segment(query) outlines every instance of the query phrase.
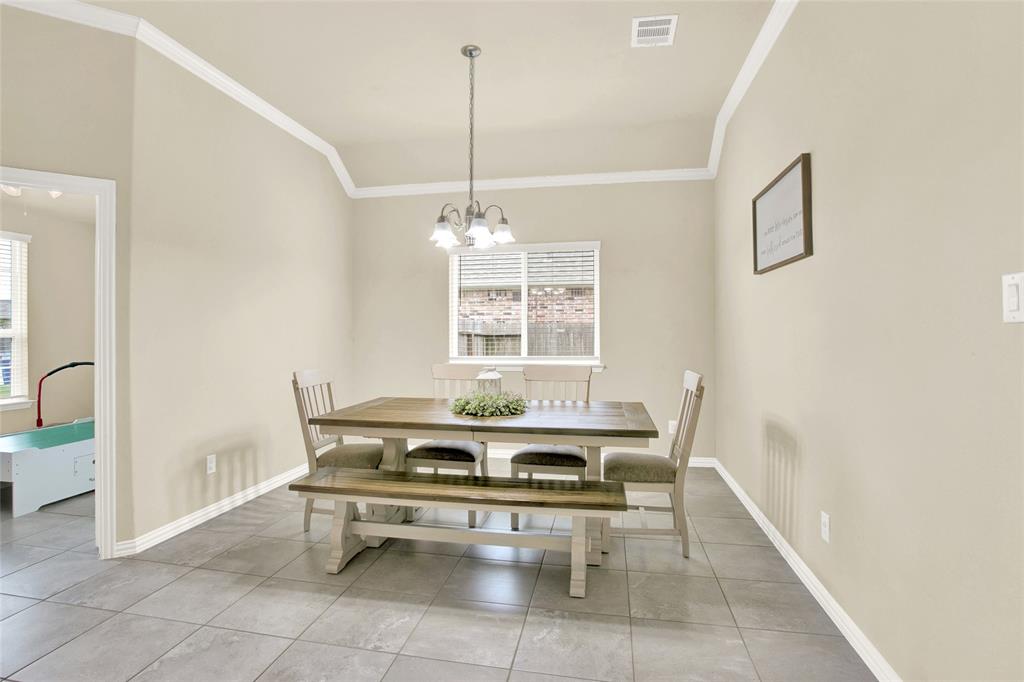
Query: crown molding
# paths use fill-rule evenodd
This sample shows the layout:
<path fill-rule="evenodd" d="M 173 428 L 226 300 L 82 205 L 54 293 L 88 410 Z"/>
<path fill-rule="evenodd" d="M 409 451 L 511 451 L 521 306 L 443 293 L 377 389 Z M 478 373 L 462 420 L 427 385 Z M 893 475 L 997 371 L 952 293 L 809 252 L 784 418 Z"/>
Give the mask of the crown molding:
<path fill-rule="evenodd" d="M 272 123 L 325 156 L 348 195 L 352 196 L 357 188 L 334 147 L 311 131 L 169 36 L 144 19 L 139 19 L 136 34 L 136 39 Z"/>
<path fill-rule="evenodd" d="M 355 185 L 334 147 L 311 131 L 144 19 L 120 12 L 99 7 L 75 0 L 0 0 L 1 4 L 59 19 L 131 37 L 155 51 L 325 156 L 347 194 L 352 197 L 356 190 Z"/>
<path fill-rule="evenodd" d="M 775 0 L 721 107 L 716 119 L 712 137 L 708 162 L 708 169 L 713 177 L 717 176 L 725 139 L 726 129 L 731 119 L 800 0 Z"/>
<path fill-rule="evenodd" d="M 135 38 L 140 19 L 132 15 L 99 7 L 75 0 L 0 0 L 0 5 L 5 5 L 51 17 Z"/>
<path fill-rule="evenodd" d="M 501 190 L 638 183 L 704 180 L 715 179 L 707 168 L 650 170 L 522 177 L 476 180 L 473 187 L 478 190 Z M 377 186 L 357 188 L 354 197 L 358 199 L 468 192 L 468 180 L 426 183 Z"/>
<path fill-rule="evenodd" d="M 135 16 L 73 0 L 0 0 L 0 4 L 131 37 L 146 45 L 325 156 L 347 195 L 355 199 L 459 193 L 468 191 L 468 181 L 454 181 L 357 187 L 335 147 L 145 20 Z M 474 187 L 483 190 L 500 190 L 661 182 L 714 180 L 717 175 L 728 124 L 800 0 L 775 0 L 770 11 L 728 93 L 716 118 L 707 167 L 519 177 L 478 180 Z"/>

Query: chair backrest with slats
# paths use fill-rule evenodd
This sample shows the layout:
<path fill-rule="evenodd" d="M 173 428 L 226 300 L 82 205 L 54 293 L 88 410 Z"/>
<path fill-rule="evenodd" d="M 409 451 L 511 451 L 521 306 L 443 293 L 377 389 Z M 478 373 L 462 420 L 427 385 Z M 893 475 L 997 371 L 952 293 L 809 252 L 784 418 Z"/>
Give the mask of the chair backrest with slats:
<path fill-rule="evenodd" d="M 556 365 L 526 365 L 523 369 L 527 400 L 540 400 L 589 401 L 592 368 L 588 366 Z"/>
<path fill-rule="evenodd" d="M 677 424 L 676 431 L 673 437 L 670 452 L 670 457 L 682 471 L 681 475 L 685 476 L 685 469 L 688 465 L 699 416 L 704 390 L 702 374 L 687 370 L 684 374 L 684 383 L 683 392 Z"/>
<path fill-rule="evenodd" d="M 317 451 L 329 445 L 341 442 L 340 436 L 324 436 L 321 432 L 319 426 L 309 424 L 308 419 L 334 411 L 333 380 L 329 375 L 319 370 L 301 370 L 293 373 L 293 389 L 305 446 L 311 472 L 316 471 Z"/>
<path fill-rule="evenodd" d="M 487 366 L 483 365 L 467 364 L 438 363 L 432 366 L 433 387 L 434 397 L 451 399 L 460 397 L 476 390 L 476 378 Z"/>

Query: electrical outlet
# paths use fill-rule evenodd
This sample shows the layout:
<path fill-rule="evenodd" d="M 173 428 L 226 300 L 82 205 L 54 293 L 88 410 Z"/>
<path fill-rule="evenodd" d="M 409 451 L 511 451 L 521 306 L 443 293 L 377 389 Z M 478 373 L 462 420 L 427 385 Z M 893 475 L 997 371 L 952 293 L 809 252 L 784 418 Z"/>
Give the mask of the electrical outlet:
<path fill-rule="evenodd" d="M 208 475 L 216 472 L 216 454 L 209 454 L 206 458 L 206 472 Z"/>
<path fill-rule="evenodd" d="M 669 420 L 668 425 L 668 434 L 674 434 L 677 428 L 678 422 L 677 420 Z"/>
<path fill-rule="evenodd" d="M 820 522 L 821 529 L 820 529 L 822 540 L 827 543 L 830 543 L 830 515 L 823 511 L 821 511 Z"/>

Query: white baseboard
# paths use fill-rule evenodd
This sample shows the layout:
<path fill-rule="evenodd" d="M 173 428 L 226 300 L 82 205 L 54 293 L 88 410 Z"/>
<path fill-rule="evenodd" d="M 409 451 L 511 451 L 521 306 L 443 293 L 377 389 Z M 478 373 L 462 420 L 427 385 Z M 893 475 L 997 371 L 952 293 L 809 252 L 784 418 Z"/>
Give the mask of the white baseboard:
<path fill-rule="evenodd" d="M 837 601 L 743 489 L 716 458 L 691 458 L 689 466 L 710 466 L 716 469 L 723 479 L 768 537 L 804 585 L 808 589 L 878 680 L 898 682 L 901 678 Z"/>
<path fill-rule="evenodd" d="M 842 607 L 716 457 L 690 457 L 689 467 L 715 468 L 726 483 L 762 529 L 804 585 L 811 593 L 878 679 L 897 682 L 901 678 Z M 236 507 L 306 473 L 307 465 L 303 464 L 131 540 L 117 542 L 114 557 L 136 554 Z M 491 454 L 500 458 L 510 456 L 513 450 L 495 449 Z"/>
<path fill-rule="evenodd" d="M 247 502 L 308 472 L 308 464 L 303 464 L 232 495 L 228 497 L 133 539 L 117 542 L 114 551 L 114 557 L 130 556 L 143 551 Z"/>

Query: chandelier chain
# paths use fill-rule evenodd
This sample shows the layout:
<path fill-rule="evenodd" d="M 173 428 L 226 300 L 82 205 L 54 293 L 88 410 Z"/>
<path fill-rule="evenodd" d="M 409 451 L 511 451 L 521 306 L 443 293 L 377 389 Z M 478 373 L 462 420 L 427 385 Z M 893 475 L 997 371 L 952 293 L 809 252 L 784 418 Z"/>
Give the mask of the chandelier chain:
<path fill-rule="evenodd" d="M 469 192 L 470 206 L 473 206 L 474 186 L 474 110 L 475 88 L 475 58 L 470 57 L 469 62 L 469 148 L 468 152 L 469 168 Z"/>
<path fill-rule="evenodd" d="M 439 247 L 449 249 L 461 243 L 455 233 L 455 229 L 465 235 L 465 245 L 481 249 L 487 249 L 499 244 L 507 244 L 515 241 L 504 212 L 500 206 L 493 204 L 483 207 L 481 203 L 475 199 L 475 58 L 481 54 L 480 46 L 468 44 L 461 48 L 460 53 L 469 59 L 469 75 L 468 122 L 469 126 L 468 147 L 468 158 L 469 172 L 468 179 L 469 201 L 464 214 L 460 214 L 458 207 L 448 202 L 442 207 L 430 239 Z M 499 221 L 493 232 L 487 220 L 487 216 L 491 209 L 497 209 L 501 215 Z"/>

